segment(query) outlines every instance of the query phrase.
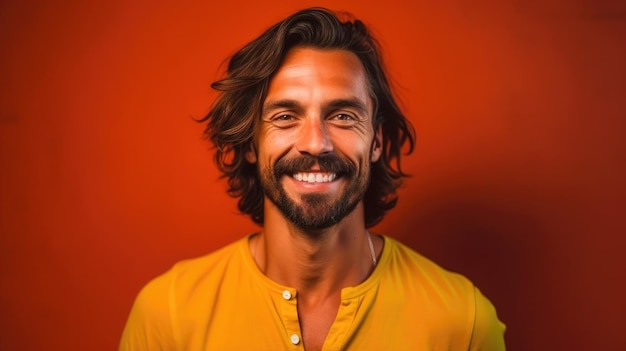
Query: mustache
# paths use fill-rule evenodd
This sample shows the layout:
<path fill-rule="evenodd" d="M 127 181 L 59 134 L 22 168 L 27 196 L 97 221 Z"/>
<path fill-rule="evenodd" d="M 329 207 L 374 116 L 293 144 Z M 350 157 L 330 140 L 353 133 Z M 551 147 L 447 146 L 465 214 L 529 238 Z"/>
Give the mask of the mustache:
<path fill-rule="evenodd" d="M 276 162 L 274 166 L 274 175 L 277 180 L 284 175 L 291 175 L 298 172 L 304 172 L 308 171 L 317 164 L 321 172 L 331 172 L 339 175 L 351 175 L 356 173 L 356 166 L 352 163 L 333 154 L 321 155 L 323 156 L 304 155 L 287 159 L 281 159 Z"/>

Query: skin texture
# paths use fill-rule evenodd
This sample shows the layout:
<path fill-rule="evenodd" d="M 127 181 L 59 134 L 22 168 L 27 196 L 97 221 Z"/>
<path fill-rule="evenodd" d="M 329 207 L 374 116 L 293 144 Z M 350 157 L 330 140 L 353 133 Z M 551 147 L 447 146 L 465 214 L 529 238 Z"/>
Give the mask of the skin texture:
<path fill-rule="evenodd" d="M 320 350 L 339 307 L 341 288 L 357 285 L 366 279 L 373 269 L 364 222 L 362 197 L 368 185 L 371 163 L 378 161 L 382 150 L 382 132 L 374 129 L 372 121 L 372 106 L 366 74 L 357 56 L 348 51 L 299 47 L 291 50 L 271 81 L 255 137 L 255 144 L 246 155 L 246 161 L 257 164 L 266 195 L 264 203 L 265 224 L 262 232 L 251 239 L 250 248 L 260 269 L 270 278 L 281 284 L 296 288 L 303 341 L 308 351 Z M 374 235 L 376 253 L 382 249 L 382 240 Z"/>
<path fill-rule="evenodd" d="M 363 197 L 369 181 L 370 162 L 378 159 L 379 153 L 372 155 L 371 150 L 374 134 L 371 119 L 372 108 L 362 67 L 357 58 L 348 52 L 335 50 L 326 52 L 308 49 L 294 49 L 285 63 L 271 82 L 262 113 L 261 129 L 258 135 L 258 151 L 269 157 L 259 161 L 261 182 L 267 196 L 283 213 L 292 222 L 302 229 L 322 229 L 336 224 L 351 211 Z"/>

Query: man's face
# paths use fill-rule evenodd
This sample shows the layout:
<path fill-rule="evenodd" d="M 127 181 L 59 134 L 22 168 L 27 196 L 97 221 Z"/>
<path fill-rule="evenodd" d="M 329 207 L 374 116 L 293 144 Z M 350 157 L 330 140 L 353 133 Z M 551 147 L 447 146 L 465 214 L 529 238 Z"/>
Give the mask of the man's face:
<path fill-rule="evenodd" d="M 382 138 L 380 130 L 374 131 L 372 120 L 372 102 L 369 96 L 367 77 L 360 61 L 353 53 L 343 50 L 326 50 L 310 48 L 293 48 L 286 56 L 282 65 L 271 80 L 261 115 L 261 122 L 257 131 L 255 149 L 248 152 L 246 157 L 249 162 L 257 162 L 261 183 L 266 196 L 287 219 L 302 229 L 323 229 L 338 223 L 356 207 L 362 199 L 368 187 L 370 175 L 370 163 L 378 161 L 382 147 Z"/>

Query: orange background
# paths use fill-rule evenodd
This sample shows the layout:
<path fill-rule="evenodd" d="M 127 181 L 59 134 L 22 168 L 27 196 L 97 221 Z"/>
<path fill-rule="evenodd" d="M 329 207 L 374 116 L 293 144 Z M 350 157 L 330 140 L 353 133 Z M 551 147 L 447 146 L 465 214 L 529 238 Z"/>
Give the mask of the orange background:
<path fill-rule="evenodd" d="M 207 86 L 219 76 L 221 61 L 271 24 L 299 8 L 316 5 L 349 11 L 369 24 L 380 39 L 399 96 L 418 133 L 417 151 L 404 164 L 413 176 L 401 190 L 399 205 L 376 230 L 400 239 L 449 269 L 465 273 L 492 299 L 507 327 L 508 350 L 624 350 L 625 286 L 625 171 L 626 9 L 617 1 L 548 2 L 500 1 L 278 1 L 271 6 L 259 1 L 155 1 L 4 1 L 0 2 L 0 163 L 0 350 L 115 350 L 133 298 L 143 284 L 179 260 L 208 252 L 257 229 L 247 218 L 236 213 L 235 201 L 225 195 L 225 182 L 219 180 L 208 145 L 202 138 L 202 126 L 191 120 L 205 114 L 215 94 Z"/>

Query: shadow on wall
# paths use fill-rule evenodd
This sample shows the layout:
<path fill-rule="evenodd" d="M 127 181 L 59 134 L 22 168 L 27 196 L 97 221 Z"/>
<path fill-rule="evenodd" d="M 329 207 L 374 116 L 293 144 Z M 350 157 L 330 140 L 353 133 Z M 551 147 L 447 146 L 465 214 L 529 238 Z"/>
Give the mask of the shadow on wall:
<path fill-rule="evenodd" d="M 414 206 L 421 208 L 413 214 L 404 216 L 404 227 L 396 230 L 396 235 L 400 240 L 447 269 L 461 273 L 471 279 L 495 305 L 500 319 L 507 325 L 506 340 L 511 349 L 532 349 L 533 341 L 529 334 L 532 324 L 527 323 L 529 308 L 528 304 L 529 294 L 534 295 L 529 289 L 528 285 L 537 280 L 534 273 L 542 270 L 542 265 L 546 260 L 543 256 L 550 253 L 550 244 L 545 238 L 545 229 L 541 228 L 540 221 L 532 211 L 526 211 L 513 200 L 508 198 L 506 205 L 501 203 L 502 196 L 490 198 L 484 194 L 476 194 L 471 191 L 456 189 L 453 195 L 441 196 L 435 201 L 425 201 L 428 205 Z"/>

